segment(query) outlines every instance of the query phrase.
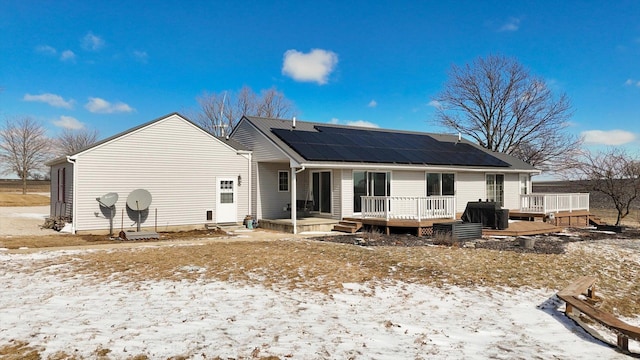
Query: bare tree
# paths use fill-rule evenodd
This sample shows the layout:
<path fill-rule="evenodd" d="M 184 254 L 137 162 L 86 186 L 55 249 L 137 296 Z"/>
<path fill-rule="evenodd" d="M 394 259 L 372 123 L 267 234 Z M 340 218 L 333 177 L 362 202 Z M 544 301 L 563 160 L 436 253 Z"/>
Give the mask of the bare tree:
<path fill-rule="evenodd" d="M 626 151 L 621 148 L 614 148 L 612 147 L 594 154 L 590 152 L 585 152 L 581 160 L 576 163 L 573 167 L 573 177 L 582 180 L 589 190 L 596 191 L 608 196 L 613 202 L 618 214 L 617 213 L 616 227 L 620 225 L 621 220 L 629 214 L 632 203 L 640 196 L 640 160 L 636 157 L 629 155 Z"/>
<path fill-rule="evenodd" d="M 3 161 L 3 165 L 5 173 L 14 173 L 22 180 L 23 186 L 23 194 L 27 193 L 27 179 L 35 175 L 37 171 L 43 169 L 44 163 L 48 158 L 50 149 L 50 140 L 45 136 L 46 131 L 44 127 L 36 121 L 29 117 L 22 117 L 11 120 L 7 119 L 4 125 L 0 130 L 0 157 Z"/>
<path fill-rule="evenodd" d="M 98 131 L 94 129 L 91 130 L 84 128 L 79 130 L 64 129 L 55 140 L 56 154 L 61 156 L 70 155 L 95 143 L 98 138 Z"/>
<path fill-rule="evenodd" d="M 543 170 L 556 171 L 564 167 L 565 162 L 574 158 L 581 145 L 581 139 L 567 132 L 567 121 L 571 114 L 570 102 L 564 93 L 556 98 L 543 79 L 534 76 L 515 59 L 494 55 L 483 58 L 479 58 L 463 67 L 452 66 L 443 91 L 434 98 L 437 105 L 436 123 L 472 138 L 479 144 L 488 149 L 513 155 Z"/>
<path fill-rule="evenodd" d="M 261 91 L 259 96 L 250 88 L 245 86 L 236 93 L 231 92 L 213 93 L 205 93 L 201 96 L 197 98 L 200 108 L 192 117 L 195 122 L 214 135 L 219 136 L 230 133 L 234 126 L 244 115 L 277 118 L 284 118 L 291 117 L 294 112 L 294 104 L 284 96 L 285 95 L 274 88 Z"/>

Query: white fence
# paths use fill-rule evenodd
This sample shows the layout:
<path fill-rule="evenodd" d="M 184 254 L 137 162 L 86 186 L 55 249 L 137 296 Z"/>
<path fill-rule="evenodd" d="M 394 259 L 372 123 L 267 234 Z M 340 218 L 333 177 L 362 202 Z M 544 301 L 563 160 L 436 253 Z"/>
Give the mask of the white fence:
<path fill-rule="evenodd" d="M 520 195 L 520 211 L 523 212 L 548 214 L 561 211 L 566 211 L 570 212 L 580 210 L 589 210 L 589 193 L 567 193 L 565 194 L 538 194 Z"/>
<path fill-rule="evenodd" d="M 407 220 L 413 220 L 438 219 L 449 218 L 454 219 L 456 214 L 455 197 L 451 196 L 410 197 L 371 196 L 361 196 L 362 211 L 361 214 L 362 218 L 380 218 L 388 220 L 394 219 Z"/>

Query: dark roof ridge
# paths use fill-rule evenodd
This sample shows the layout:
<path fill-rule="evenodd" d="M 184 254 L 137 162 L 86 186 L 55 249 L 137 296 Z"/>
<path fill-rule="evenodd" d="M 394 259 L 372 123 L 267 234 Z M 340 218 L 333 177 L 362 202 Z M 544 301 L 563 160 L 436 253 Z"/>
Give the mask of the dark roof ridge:
<path fill-rule="evenodd" d="M 457 140 L 458 134 L 450 133 L 444 133 L 428 132 L 408 130 L 404 130 L 385 128 L 378 128 L 362 126 L 339 124 L 317 122 L 301 120 L 296 119 L 296 124 L 301 123 L 314 126 L 320 126 L 349 129 L 367 130 L 382 132 L 398 133 L 420 135 L 455 137 Z M 292 123 L 293 119 L 274 118 L 251 116 L 244 116 L 252 121 L 257 120 L 279 121 Z M 307 131 L 302 129 L 296 129 L 294 130 Z"/>

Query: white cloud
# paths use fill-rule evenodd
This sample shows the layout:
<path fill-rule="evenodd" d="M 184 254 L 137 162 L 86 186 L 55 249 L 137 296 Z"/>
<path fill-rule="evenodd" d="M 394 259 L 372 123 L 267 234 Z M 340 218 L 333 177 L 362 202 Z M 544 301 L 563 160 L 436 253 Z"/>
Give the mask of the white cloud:
<path fill-rule="evenodd" d="M 74 52 L 70 50 L 66 50 L 62 52 L 60 58 L 61 61 L 75 61 L 76 56 Z"/>
<path fill-rule="evenodd" d="M 635 134 L 628 131 L 622 130 L 610 130 L 606 131 L 600 130 L 591 130 L 589 131 L 585 131 L 581 133 L 585 143 L 590 144 L 615 145 L 622 145 L 634 141 L 636 138 Z"/>
<path fill-rule="evenodd" d="M 100 98 L 90 97 L 84 107 L 89 111 L 93 113 L 102 113 L 104 114 L 109 113 L 113 113 L 132 112 L 135 110 L 126 104 L 121 102 L 111 103 L 105 100 Z"/>
<path fill-rule="evenodd" d="M 76 119 L 76 118 L 69 116 L 60 116 L 59 120 L 53 121 L 54 125 L 67 129 L 76 130 L 84 128 L 84 124 Z"/>
<path fill-rule="evenodd" d="M 433 107 L 437 109 L 442 109 L 442 105 L 439 101 L 435 100 L 432 100 L 428 102 L 427 105 Z"/>
<path fill-rule="evenodd" d="M 376 101 L 372 99 L 368 104 L 367 106 L 369 107 L 373 107 L 372 108 L 377 106 L 377 102 Z"/>
<path fill-rule="evenodd" d="M 349 120 L 345 121 L 341 121 L 337 118 L 332 118 L 329 122 L 329 123 L 334 124 L 342 124 L 350 126 L 362 127 L 371 128 L 379 128 L 381 127 L 376 124 L 368 121 L 362 120 L 349 121 Z"/>
<path fill-rule="evenodd" d="M 94 35 L 91 31 L 83 37 L 82 42 L 82 47 L 87 50 L 94 51 L 96 51 L 100 49 L 104 46 L 104 40 L 98 36 Z"/>
<path fill-rule="evenodd" d="M 57 50 L 53 47 L 48 45 L 41 45 L 36 47 L 36 51 L 47 55 L 52 55 L 52 56 L 57 54 Z"/>
<path fill-rule="evenodd" d="M 48 93 L 44 93 L 37 95 L 25 94 L 23 98 L 24 101 L 35 102 L 41 102 L 49 104 L 51 106 L 55 107 L 71 109 L 73 106 L 74 100 L 65 100 L 59 95 Z"/>
<path fill-rule="evenodd" d="M 627 86 L 634 86 L 640 87 L 640 80 L 637 80 L 629 78 L 629 79 L 626 80 L 624 84 Z"/>
<path fill-rule="evenodd" d="M 146 53 L 148 52 L 135 50 L 134 52 L 133 50 L 133 55 L 136 60 L 142 63 L 147 63 L 148 59 L 148 54 Z"/>
<path fill-rule="evenodd" d="M 331 73 L 338 62 L 338 55 L 331 51 L 319 49 L 314 49 L 307 54 L 294 50 L 287 50 L 284 55 L 284 60 L 282 70 L 283 74 L 292 78 L 297 81 L 306 82 L 315 82 L 321 85 L 327 83 L 329 74 Z"/>
<path fill-rule="evenodd" d="M 350 126 L 364 127 L 369 128 L 379 128 L 379 126 L 378 125 L 368 121 L 361 120 L 357 120 L 355 121 L 346 121 L 346 124 Z"/>
<path fill-rule="evenodd" d="M 512 17 L 504 24 L 500 27 L 499 31 L 502 32 L 507 31 L 511 32 L 516 31 L 519 29 L 520 22 L 521 20 L 517 18 Z"/>

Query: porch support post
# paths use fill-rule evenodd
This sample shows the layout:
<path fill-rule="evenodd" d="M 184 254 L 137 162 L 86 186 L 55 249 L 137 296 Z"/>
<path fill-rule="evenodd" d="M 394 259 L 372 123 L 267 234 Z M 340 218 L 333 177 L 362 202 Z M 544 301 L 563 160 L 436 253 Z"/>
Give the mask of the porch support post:
<path fill-rule="evenodd" d="M 296 177 L 297 175 L 295 167 L 291 167 L 291 203 L 290 207 L 291 211 L 291 218 L 293 229 L 293 234 L 297 234 L 297 184 Z"/>

